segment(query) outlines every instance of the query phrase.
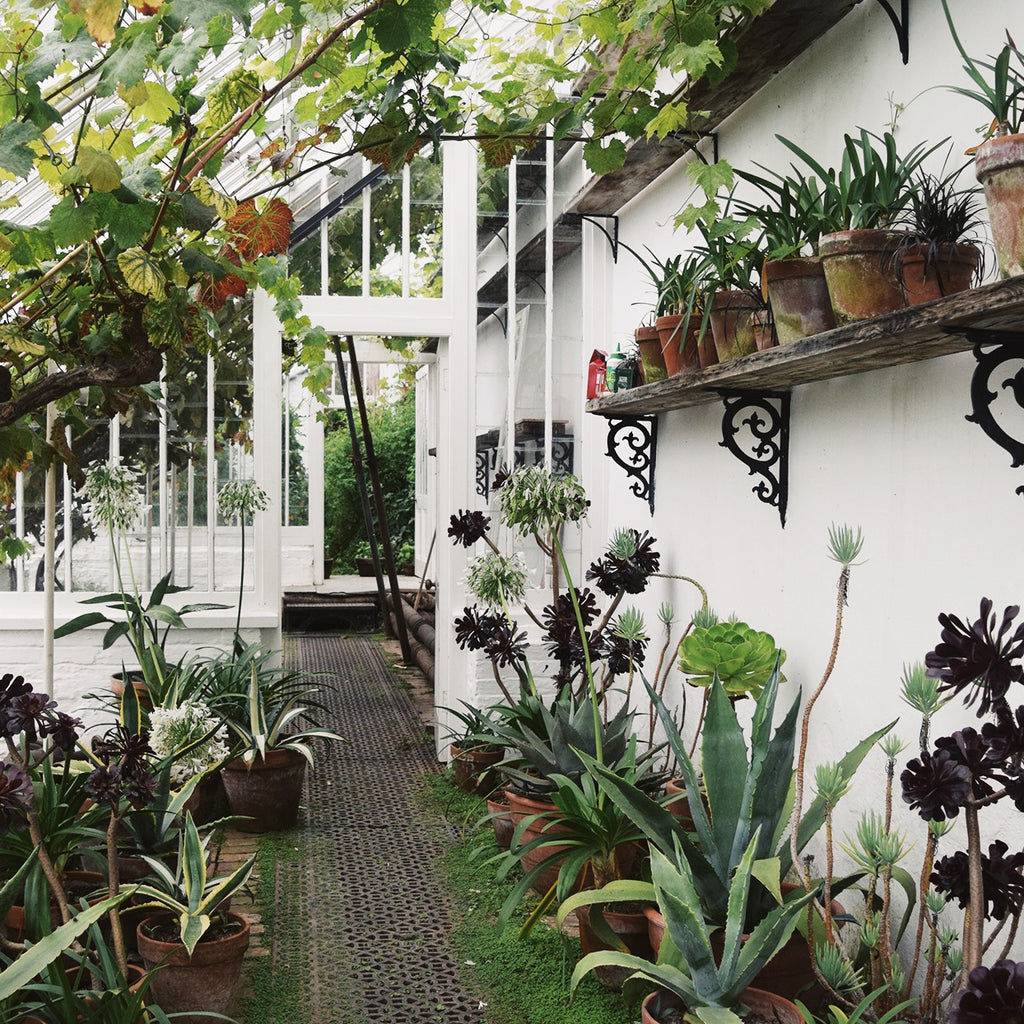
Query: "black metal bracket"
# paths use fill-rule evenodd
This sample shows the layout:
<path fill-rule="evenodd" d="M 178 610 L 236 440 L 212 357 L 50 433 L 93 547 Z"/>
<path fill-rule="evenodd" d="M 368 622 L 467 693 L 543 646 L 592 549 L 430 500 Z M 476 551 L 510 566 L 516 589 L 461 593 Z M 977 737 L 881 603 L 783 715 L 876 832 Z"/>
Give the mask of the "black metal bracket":
<path fill-rule="evenodd" d="M 724 406 L 721 446 L 725 447 L 748 468 L 749 473 L 763 478 L 751 489 L 761 501 L 778 509 L 781 523 L 784 529 L 788 502 L 788 451 L 790 420 L 790 396 L 788 392 L 744 392 L 722 391 Z"/>
<path fill-rule="evenodd" d="M 887 13 L 896 31 L 899 46 L 902 60 L 905 65 L 909 63 L 909 0 L 900 0 L 900 14 L 898 15 L 889 0 L 877 0 Z"/>
<path fill-rule="evenodd" d="M 646 500 L 653 516 L 655 507 L 655 470 L 657 443 L 657 417 L 652 416 L 609 418 L 606 454 L 634 480 L 629 491 L 642 500 Z"/>
<path fill-rule="evenodd" d="M 949 331 L 962 335 L 973 344 L 973 351 L 977 364 L 971 379 L 971 396 L 972 412 L 966 416 L 967 420 L 978 424 L 989 438 L 994 441 L 1010 455 L 1013 469 L 1024 465 L 1024 441 L 1018 440 L 1009 433 L 1004 425 L 1009 417 L 1001 416 L 998 420 L 992 409 L 1003 390 L 1010 390 L 1017 408 L 1003 402 L 1002 409 L 1024 410 L 1024 333 L 1020 332 L 962 328 Z M 1016 372 L 1001 381 L 997 390 L 990 389 L 990 381 L 1000 367 L 1009 362 L 1021 363 Z M 1016 488 L 1016 493 L 1024 495 L 1024 484 Z"/>
<path fill-rule="evenodd" d="M 609 243 L 613 258 L 613 263 L 617 263 L 619 248 L 619 219 L 617 215 L 609 214 L 563 214 L 562 218 L 564 222 L 590 223 L 599 229 L 605 236 Z M 600 222 L 602 220 L 610 220 L 612 224 L 612 230 L 611 234 Z"/>

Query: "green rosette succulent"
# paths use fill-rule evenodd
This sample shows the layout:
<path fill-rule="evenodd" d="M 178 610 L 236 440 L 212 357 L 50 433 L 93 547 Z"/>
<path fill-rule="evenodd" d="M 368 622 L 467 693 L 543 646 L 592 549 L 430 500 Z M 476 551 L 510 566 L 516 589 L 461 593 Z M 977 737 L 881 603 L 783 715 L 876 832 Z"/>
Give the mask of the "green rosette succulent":
<path fill-rule="evenodd" d="M 773 637 L 766 632 L 756 631 L 743 621 L 717 622 L 707 627 L 696 627 L 682 642 L 679 653 L 679 669 L 688 676 L 690 684 L 706 687 L 710 686 L 716 674 L 728 695 L 737 697 L 749 694 L 757 698 L 770 677 L 778 659 L 780 665 L 785 661 L 786 651 L 777 648 Z"/>

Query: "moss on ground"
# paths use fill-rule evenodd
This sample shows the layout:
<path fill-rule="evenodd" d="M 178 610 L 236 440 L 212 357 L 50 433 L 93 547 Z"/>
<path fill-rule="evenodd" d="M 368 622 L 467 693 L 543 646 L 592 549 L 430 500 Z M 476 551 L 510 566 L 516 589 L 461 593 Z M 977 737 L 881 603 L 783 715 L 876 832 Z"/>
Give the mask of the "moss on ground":
<path fill-rule="evenodd" d="M 462 840 L 452 846 L 441 860 L 445 879 L 452 896 L 453 929 L 450 939 L 458 959 L 467 965 L 465 981 L 487 1006 L 487 1024 L 630 1024 L 639 1018 L 639 1007 L 626 1005 L 621 996 L 600 987 L 591 976 L 582 981 L 571 1004 L 568 1000 L 568 981 L 581 952 L 578 941 L 542 924 L 525 941 L 518 938 L 519 925 L 531 908 L 526 900 L 509 926 L 502 931 L 496 923 L 497 915 L 514 882 L 495 880 L 496 865 L 484 863 L 497 851 L 491 828 L 476 824 L 486 811 L 484 800 L 461 792 L 453 785 L 451 770 L 426 778 L 417 796 L 424 813 L 441 815 L 460 829 Z"/>

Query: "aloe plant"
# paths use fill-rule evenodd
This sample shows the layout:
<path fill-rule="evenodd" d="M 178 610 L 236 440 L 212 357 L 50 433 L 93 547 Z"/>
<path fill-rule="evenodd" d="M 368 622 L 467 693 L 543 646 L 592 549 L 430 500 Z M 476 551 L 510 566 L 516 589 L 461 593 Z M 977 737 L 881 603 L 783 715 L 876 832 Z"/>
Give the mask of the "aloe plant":
<path fill-rule="evenodd" d="M 798 693 L 775 732 L 771 731 L 780 678 L 777 666 L 756 701 L 748 743 L 724 686 L 717 680 L 711 684 L 701 746 L 703 764 L 715 767 L 702 778 L 709 806 L 703 804 L 698 772 L 667 707 L 645 680 L 685 783 L 695 831 L 692 840 L 674 816 L 661 805 L 593 759 L 583 759 L 603 790 L 626 812 L 662 854 L 672 858 L 678 849 L 689 865 L 707 920 L 720 925 L 725 923 L 733 874 L 741 857 L 756 834 L 756 876 L 776 889 L 791 865 L 788 830 L 795 830 L 795 845 L 798 855 L 825 821 L 826 801 L 817 796 L 797 822 L 792 823 L 795 737 L 800 698 Z M 893 727 L 894 721 L 857 744 L 837 764 L 843 778 L 849 780 L 873 745 Z M 750 924 L 755 924 L 771 905 L 767 889 L 749 902 Z"/>
<path fill-rule="evenodd" d="M 614 966 L 635 970 L 635 977 L 652 982 L 675 996 L 701 1020 L 718 1024 L 740 1024 L 741 1019 L 732 1009 L 741 1006 L 742 994 L 757 974 L 788 941 L 814 893 L 802 893 L 795 899 L 773 906 L 745 936 L 761 830 L 757 828 L 747 844 L 736 867 L 726 904 L 724 944 L 720 960 L 716 962 L 710 935 L 719 925 L 707 922 L 696 878 L 687 858 L 679 851 L 671 858 L 654 848 L 651 853 L 652 884 L 660 908 L 666 919 L 667 937 L 657 964 L 615 950 L 590 953 L 578 962 L 569 985 L 574 990 L 584 975 L 597 966 Z"/>
<path fill-rule="evenodd" d="M 146 858 L 156 878 L 156 884 L 137 886 L 137 892 L 153 904 L 169 911 L 177 917 L 181 939 L 190 956 L 199 941 L 211 926 L 219 907 L 246 883 L 252 871 L 256 857 L 256 852 L 228 875 L 211 879 L 207 875 L 207 847 L 209 838 L 201 839 L 190 812 L 186 812 L 185 824 L 181 834 L 176 870 L 172 872 L 164 861 L 153 858 Z"/>

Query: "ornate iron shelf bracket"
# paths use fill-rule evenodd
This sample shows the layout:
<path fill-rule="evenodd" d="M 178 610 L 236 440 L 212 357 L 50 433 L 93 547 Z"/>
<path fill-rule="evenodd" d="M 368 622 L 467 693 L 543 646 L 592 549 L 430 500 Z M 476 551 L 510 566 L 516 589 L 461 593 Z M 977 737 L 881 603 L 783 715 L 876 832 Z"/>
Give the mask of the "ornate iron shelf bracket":
<path fill-rule="evenodd" d="M 909 0 L 900 0 L 900 14 L 898 15 L 889 0 L 877 0 L 887 13 L 896 31 L 900 51 L 904 65 L 909 64 Z"/>
<path fill-rule="evenodd" d="M 633 479 L 630 490 L 635 496 L 647 502 L 652 516 L 655 508 L 655 470 L 657 439 L 657 418 L 653 416 L 609 418 L 606 454 Z"/>
<path fill-rule="evenodd" d="M 748 468 L 749 474 L 763 477 L 752 489 L 759 500 L 778 509 L 781 525 L 785 526 L 788 498 L 788 451 L 790 416 L 790 396 L 788 392 L 722 392 L 724 407 L 721 446 L 725 447 Z"/>
<path fill-rule="evenodd" d="M 602 232 L 610 245 L 613 259 L 613 263 L 617 263 L 619 248 L 619 219 L 617 215 L 611 214 L 568 214 L 563 214 L 563 221 L 580 223 L 587 222 L 592 224 Z M 603 220 L 611 222 L 612 231 L 610 233 L 601 222 Z"/>
<path fill-rule="evenodd" d="M 1011 410 L 1019 415 L 1019 410 L 1024 409 L 1024 332 L 966 329 L 951 329 L 973 343 L 973 351 L 977 364 L 971 379 L 971 396 L 972 412 L 966 416 L 967 420 L 978 424 L 986 435 L 1010 455 L 1013 469 L 1024 465 L 1024 442 L 1013 437 L 1005 428 L 1009 416 L 995 416 L 993 409 L 1001 393 L 1009 390 L 1016 407 L 1009 402 L 1002 403 L 1002 410 Z M 1020 364 L 1017 369 L 998 383 L 997 390 L 992 390 L 990 382 L 997 371 L 1005 364 L 1014 362 Z M 1024 484 L 1016 488 L 1016 493 L 1024 495 Z"/>

